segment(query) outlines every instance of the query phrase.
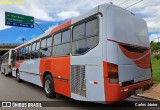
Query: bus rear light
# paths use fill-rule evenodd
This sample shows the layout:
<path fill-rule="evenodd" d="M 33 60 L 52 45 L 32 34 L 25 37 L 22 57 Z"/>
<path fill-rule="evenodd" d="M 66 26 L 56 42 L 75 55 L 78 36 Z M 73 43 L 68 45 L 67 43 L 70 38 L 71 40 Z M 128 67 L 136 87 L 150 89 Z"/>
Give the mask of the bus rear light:
<path fill-rule="evenodd" d="M 109 78 L 118 78 L 118 73 L 117 72 L 113 73 L 115 72 L 109 72 L 108 75 Z"/>
<path fill-rule="evenodd" d="M 114 84 L 118 84 L 119 82 L 118 78 L 113 79 L 115 78 L 109 78 L 109 83 Z"/>
<path fill-rule="evenodd" d="M 108 74 L 109 82 L 113 84 L 118 84 L 119 82 L 119 80 L 118 77 L 119 79 L 118 74 L 118 65 L 110 63 L 108 63 Z"/>
<path fill-rule="evenodd" d="M 117 72 L 118 74 L 118 65 L 110 63 L 108 63 L 108 72 L 113 72 L 113 73 Z"/>

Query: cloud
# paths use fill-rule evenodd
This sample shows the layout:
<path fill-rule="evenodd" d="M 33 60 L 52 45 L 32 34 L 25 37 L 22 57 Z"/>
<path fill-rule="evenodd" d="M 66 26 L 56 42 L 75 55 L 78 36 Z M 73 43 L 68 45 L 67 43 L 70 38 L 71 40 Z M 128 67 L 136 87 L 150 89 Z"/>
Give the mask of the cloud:
<path fill-rule="evenodd" d="M 49 32 L 50 31 L 54 28 L 58 26 L 58 24 L 56 24 L 54 25 L 49 27 L 45 32 Z"/>
<path fill-rule="evenodd" d="M 16 41 L 22 41 L 22 39 L 23 39 L 27 40 L 23 37 L 21 36 L 17 38 Z"/>
<path fill-rule="evenodd" d="M 152 33 L 154 34 L 151 34 L 149 38 L 150 38 L 150 41 L 159 42 L 160 42 L 160 34 L 156 33 Z"/>
<path fill-rule="evenodd" d="M 143 1 L 136 5 L 130 8 L 129 10 L 135 13 L 141 13 L 143 15 L 147 15 L 147 17 L 143 18 L 146 20 L 149 31 L 150 32 L 156 32 L 160 30 L 160 19 L 159 21 L 160 17 L 160 7 L 159 3 L 160 5 L 160 0 L 154 0 L 154 2 L 150 0 L 143 0 Z"/>
<path fill-rule="evenodd" d="M 10 26 L 5 26 L 5 12 L 1 11 L 0 12 L 0 17 L 1 15 L 0 20 L 0 30 L 8 29 L 12 27 Z"/>
<path fill-rule="evenodd" d="M 121 3 L 126 0 L 118 1 L 120 0 L 83 0 L 55 0 L 57 1 L 50 0 L 44 1 L 46 0 L 24 0 L 24 5 L 0 5 L 0 12 L 3 12 L 3 13 L 6 11 L 13 12 L 21 14 L 30 15 L 35 17 L 35 21 L 42 22 L 50 22 L 64 20 L 70 18 L 75 17 L 88 11 L 98 5 L 112 1 L 113 3 L 122 7 L 126 7 L 134 3 L 139 0 L 127 0 L 131 2 L 126 2 L 125 4 Z M 143 1 L 127 9 L 134 13 L 138 13 L 141 15 L 146 15 L 145 17 L 143 16 L 139 16 L 145 19 L 146 21 L 150 32 L 160 30 L 160 4 L 160 0 L 154 0 L 154 2 L 150 0 L 143 0 Z M 0 17 L 0 30 L 11 28 L 11 27 L 6 26 L 2 23 L 4 23 L 4 14 L 2 14 L 0 13 L 0 15 L 3 17 Z"/>
<path fill-rule="evenodd" d="M 66 19 L 79 16 L 81 14 L 77 11 L 63 11 L 57 14 L 57 16 L 61 19 L 63 20 Z"/>
<path fill-rule="evenodd" d="M 37 36 L 33 34 L 31 37 L 31 38 L 35 38 Z"/>

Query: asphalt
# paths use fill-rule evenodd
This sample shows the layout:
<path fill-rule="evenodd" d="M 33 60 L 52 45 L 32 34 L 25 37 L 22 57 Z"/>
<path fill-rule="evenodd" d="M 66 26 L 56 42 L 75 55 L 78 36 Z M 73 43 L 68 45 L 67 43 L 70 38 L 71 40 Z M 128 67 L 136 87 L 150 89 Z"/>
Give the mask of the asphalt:
<path fill-rule="evenodd" d="M 147 101 L 153 101 L 151 100 L 146 98 L 142 98 L 137 96 L 134 96 L 123 101 L 119 102 L 115 104 L 105 106 L 101 104 L 84 102 L 76 101 L 72 99 L 62 96 L 55 99 L 50 99 L 46 97 L 44 93 L 42 88 L 32 84 L 24 81 L 20 83 L 18 83 L 14 77 L 6 77 L 2 74 L 0 74 L 0 101 L 40 101 L 51 101 L 48 103 L 54 103 L 54 107 L 33 108 L 0 108 L 0 110 L 58 110 L 99 110 L 127 110 L 125 109 L 134 110 L 159 110 L 159 108 L 157 107 L 136 107 L 132 106 L 132 107 L 129 105 L 135 105 L 135 102 L 141 103 L 141 102 L 143 103 Z"/>

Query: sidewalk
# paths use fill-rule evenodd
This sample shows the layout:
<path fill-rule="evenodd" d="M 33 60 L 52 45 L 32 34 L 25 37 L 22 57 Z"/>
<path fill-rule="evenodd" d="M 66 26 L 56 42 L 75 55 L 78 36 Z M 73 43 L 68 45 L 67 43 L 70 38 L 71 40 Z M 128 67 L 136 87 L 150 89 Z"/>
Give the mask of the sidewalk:
<path fill-rule="evenodd" d="M 140 96 L 153 99 L 158 100 L 160 100 L 160 83 L 158 84 L 157 84 L 153 86 L 152 85 L 152 89 L 151 87 L 150 89 L 146 91 L 141 94 L 138 94 L 138 96 Z"/>

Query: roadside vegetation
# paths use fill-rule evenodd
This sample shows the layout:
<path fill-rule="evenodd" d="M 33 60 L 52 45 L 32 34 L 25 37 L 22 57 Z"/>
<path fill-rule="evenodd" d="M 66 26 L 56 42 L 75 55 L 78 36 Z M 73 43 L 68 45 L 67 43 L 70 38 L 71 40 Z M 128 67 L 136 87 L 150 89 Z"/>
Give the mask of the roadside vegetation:
<path fill-rule="evenodd" d="M 155 84 L 157 81 L 160 82 L 160 58 L 158 61 L 156 58 L 152 57 L 152 68 L 153 78 L 155 82 L 156 80 Z"/>
<path fill-rule="evenodd" d="M 153 75 L 154 83 L 160 82 L 160 42 L 155 42 L 151 41 L 150 45 L 151 47 L 152 61 L 152 71 Z"/>

